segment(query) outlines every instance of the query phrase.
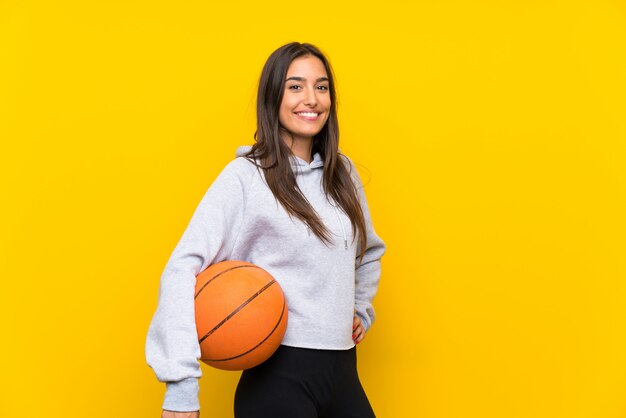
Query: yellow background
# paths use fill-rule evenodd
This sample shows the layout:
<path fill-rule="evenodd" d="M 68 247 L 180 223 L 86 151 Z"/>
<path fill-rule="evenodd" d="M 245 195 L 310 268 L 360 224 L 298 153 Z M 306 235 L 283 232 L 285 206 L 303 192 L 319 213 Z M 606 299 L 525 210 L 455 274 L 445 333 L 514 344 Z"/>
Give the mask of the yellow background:
<path fill-rule="evenodd" d="M 156 304 L 160 273 L 202 195 L 239 145 L 253 143 L 256 86 L 263 62 L 274 49 L 290 41 L 312 42 L 328 54 L 337 76 L 342 149 L 360 166 L 377 231 L 388 243 L 376 307 L 379 318 L 359 350 L 360 376 L 379 418 L 614 418 L 626 416 L 626 4 L 622 1 L 423 1 L 347 2 L 61 1 L 4 1 L 0 3 L 0 316 L 2 323 L 0 417 L 159 417 L 164 389 L 144 360 L 145 335 Z M 202 417 L 230 417 L 238 374 L 204 367 L 201 388 Z"/>

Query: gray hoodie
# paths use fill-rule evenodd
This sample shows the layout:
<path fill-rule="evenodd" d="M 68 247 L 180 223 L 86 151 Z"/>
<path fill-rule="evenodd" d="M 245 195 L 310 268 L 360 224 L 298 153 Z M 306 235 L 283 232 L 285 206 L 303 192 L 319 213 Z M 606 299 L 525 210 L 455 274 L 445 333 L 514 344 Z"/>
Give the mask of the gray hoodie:
<path fill-rule="evenodd" d="M 241 156 L 251 148 L 245 145 L 237 149 L 237 158 L 228 163 L 203 196 L 182 236 L 170 257 L 161 276 L 157 308 L 148 330 L 145 351 L 147 362 L 161 382 L 167 382 L 163 409 L 178 411 L 199 411 L 198 395 L 201 372 L 199 363 L 200 353 L 194 313 L 194 292 L 196 276 L 210 265 L 226 260 L 240 260 L 253 263 L 267 270 L 280 283 L 288 303 L 288 326 L 282 345 L 319 349 L 345 350 L 353 347 L 352 326 L 355 308 L 367 331 L 375 319 L 372 301 L 377 290 L 381 269 L 380 259 L 385 251 L 385 244 L 374 231 L 361 181 L 351 161 L 350 169 L 357 188 L 367 227 L 367 246 L 362 263 L 355 259 L 360 252 L 360 241 L 353 236 L 350 220 L 343 210 L 324 195 L 322 181 L 324 163 L 317 152 L 310 164 L 298 157 L 291 156 L 291 162 L 300 189 L 334 237 L 334 245 L 324 244 L 301 220 L 290 216 L 278 202 L 265 182 L 262 172 L 251 162 Z"/>

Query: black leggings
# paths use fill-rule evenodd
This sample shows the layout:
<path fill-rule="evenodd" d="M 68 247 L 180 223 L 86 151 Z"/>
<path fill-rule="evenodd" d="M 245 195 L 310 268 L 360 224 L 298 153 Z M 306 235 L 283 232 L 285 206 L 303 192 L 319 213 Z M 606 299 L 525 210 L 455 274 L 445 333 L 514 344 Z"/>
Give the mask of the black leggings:
<path fill-rule="evenodd" d="M 356 346 L 348 350 L 322 350 L 298 348 L 281 345 L 275 353 L 265 362 L 253 368 L 243 371 L 235 393 L 234 409 L 236 418 L 371 418 L 375 416 L 359 380 L 356 367 Z"/>

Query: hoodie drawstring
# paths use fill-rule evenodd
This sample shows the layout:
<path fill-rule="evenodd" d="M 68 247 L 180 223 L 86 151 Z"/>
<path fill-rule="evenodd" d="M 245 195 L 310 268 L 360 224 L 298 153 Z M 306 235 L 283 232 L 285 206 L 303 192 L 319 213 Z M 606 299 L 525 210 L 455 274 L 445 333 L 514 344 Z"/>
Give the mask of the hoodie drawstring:
<path fill-rule="evenodd" d="M 337 207 L 333 204 L 332 206 L 334 207 L 335 211 L 342 229 L 344 241 L 344 245 L 346 250 L 348 249 L 346 232 L 342 221 Z"/>

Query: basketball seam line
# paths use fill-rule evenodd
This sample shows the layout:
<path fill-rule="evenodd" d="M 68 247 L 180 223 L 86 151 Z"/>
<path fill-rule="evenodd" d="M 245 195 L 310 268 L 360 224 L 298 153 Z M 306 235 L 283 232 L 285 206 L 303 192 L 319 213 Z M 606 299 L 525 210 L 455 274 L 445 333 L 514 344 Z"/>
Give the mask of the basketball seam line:
<path fill-rule="evenodd" d="M 236 356 L 224 359 L 202 359 L 203 361 L 207 361 L 218 362 L 232 360 L 243 356 L 253 351 L 263 344 L 275 331 L 278 327 L 281 322 L 284 315 L 285 309 L 285 300 L 283 300 L 283 305 L 280 316 L 277 322 L 271 332 L 261 341 L 255 346 L 249 350 Z"/>
<path fill-rule="evenodd" d="M 227 316 L 219 323 L 212 329 L 205 334 L 199 341 L 200 344 L 221 326 L 231 318 L 248 304 L 254 299 L 262 293 L 273 284 L 277 281 L 273 280 L 265 285 L 254 294 L 251 296 L 232 312 Z"/>
<path fill-rule="evenodd" d="M 245 265 L 241 266 L 236 266 L 232 267 L 220 272 L 207 281 L 197 292 L 194 296 L 195 300 L 202 291 L 203 291 L 206 286 L 218 277 L 227 272 L 230 271 L 241 268 L 260 268 L 260 267 L 253 265 Z"/>

